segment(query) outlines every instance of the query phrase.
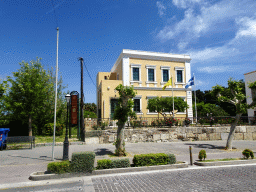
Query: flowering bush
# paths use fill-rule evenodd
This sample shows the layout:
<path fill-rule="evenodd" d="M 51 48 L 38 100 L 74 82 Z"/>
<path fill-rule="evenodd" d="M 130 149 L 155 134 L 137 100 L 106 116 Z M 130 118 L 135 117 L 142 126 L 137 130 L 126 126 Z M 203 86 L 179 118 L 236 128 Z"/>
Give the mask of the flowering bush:
<path fill-rule="evenodd" d="M 166 126 L 170 126 L 170 127 L 176 124 L 177 121 L 172 117 L 170 118 L 165 119 L 165 124 Z"/>
<path fill-rule="evenodd" d="M 189 118 L 185 118 L 185 122 L 184 120 L 185 124 L 186 125 L 190 125 L 191 124 L 191 120 Z"/>

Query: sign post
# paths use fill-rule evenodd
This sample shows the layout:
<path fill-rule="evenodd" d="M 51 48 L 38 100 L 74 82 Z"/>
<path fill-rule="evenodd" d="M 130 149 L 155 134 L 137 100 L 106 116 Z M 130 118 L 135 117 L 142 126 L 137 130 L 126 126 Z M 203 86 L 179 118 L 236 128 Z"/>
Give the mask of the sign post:
<path fill-rule="evenodd" d="M 78 132 L 78 139 L 80 136 L 80 124 L 78 123 L 79 121 L 79 93 L 77 91 L 73 91 L 70 93 L 71 97 L 71 101 L 70 122 L 71 126 L 69 127 L 78 126 L 77 129 L 78 129 L 77 134 Z M 71 127 L 69 133 L 69 138 L 71 138 Z"/>

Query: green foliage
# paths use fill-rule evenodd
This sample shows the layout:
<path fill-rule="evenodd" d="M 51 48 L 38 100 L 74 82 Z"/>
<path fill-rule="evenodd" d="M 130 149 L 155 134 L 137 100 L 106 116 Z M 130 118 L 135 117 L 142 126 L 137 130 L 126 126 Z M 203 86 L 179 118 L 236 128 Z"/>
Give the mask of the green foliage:
<path fill-rule="evenodd" d="M 248 149 L 245 149 L 242 153 L 245 159 L 246 157 L 248 159 L 250 156 L 253 160 L 254 158 L 254 152 L 253 154 L 252 150 Z"/>
<path fill-rule="evenodd" d="M 130 162 L 128 158 L 124 158 L 126 159 L 119 159 L 113 160 L 107 159 L 99 160 L 97 161 L 97 165 L 96 169 L 106 169 L 117 168 L 121 168 L 130 167 Z"/>
<path fill-rule="evenodd" d="M 168 164 L 175 164 L 176 162 L 176 158 L 174 154 L 167 154 L 168 156 Z"/>
<path fill-rule="evenodd" d="M 235 106 L 236 112 L 236 114 L 246 114 L 248 109 L 253 107 L 256 106 L 256 102 L 251 103 L 253 104 L 248 105 L 246 102 L 246 97 L 244 89 L 245 85 L 244 85 L 243 81 L 237 81 L 230 78 L 228 81 L 228 88 L 225 88 L 219 85 L 212 87 L 212 94 L 217 96 L 219 102 L 224 102 L 229 103 Z"/>
<path fill-rule="evenodd" d="M 97 116 L 94 112 L 88 111 L 84 111 L 84 118 L 88 118 L 88 114 L 89 116 L 89 118 L 97 118 Z"/>
<path fill-rule="evenodd" d="M 187 119 L 186 117 L 184 121 L 185 125 L 190 125 L 192 121 L 188 118 Z"/>
<path fill-rule="evenodd" d="M 134 155 L 133 161 L 134 167 L 145 166 L 161 165 L 165 165 L 168 164 L 169 160 L 169 156 L 166 154 L 162 153 L 158 153 L 154 154 L 150 153 L 151 154 L 146 154 Z"/>
<path fill-rule="evenodd" d="M 56 162 L 52 162 L 47 165 L 47 171 L 58 174 L 61 174 L 70 172 L 70 163 L 67 159 L 66 161 Z"/>
<path fill-rule="evenodd" d="M 101 160 L 97 160 L 97 165 L 96 169 L 110 169 L 111 165 L 111 160 L 109 159 L 105 159 Z"/>
<path fill-rule="evenodd" d="M 97 114 L 97 105 L 94 103 L 84 103 L 84 109 L 85 111 L 94 112 L 92 113 Z M 91 116 L 90 118 L 92 118 Z"/>
<path fill-rule="evenodd" d="M 198 157 L 200 160 L 201 162 L 203 158 L 205 161 L 206 156 L 207 158 L 206 151 L 204 150 L 200 150 Z"/>
<path fill-rule="evenodd" d="M 205 117 L 210 114 L 213 114 L 211 115 L 215 117 L 218 116 L 226 116 L 230 115 L 221 108 L 221 107 L 214 104 L 206 103 L 205 105 L 204 102 L 200 102 L 202 103 L 196 103 L 197 112 L 197 116 L 200 117 Z M 195 105 L 193 105 L 193 113 L 195 117 Z"/>
<path fill-rule="evenodd" d="M 111 163 L 110 168 L 121 168 L 130 167 L 130 162 L 128 158 L 124 158 L 126 159 L 120 159 L 112 160 Z"/>
<path fill-rule="evenodd" d="M 118 105 L 116 107 L 113 118 L 114 120 L 118 120 L 119 123 L 125 123 L 128 119 L 129 116 L 133 118 L 134 117 L 136 117 L 136 113 L 132 111 L 133 106 L 134 104 L 132 98 L 134 98 L 136 96 L 136 92 L 134 92 L 134 90 L 133 86 L 129 87 L 130 86 L 124 86 L 121 84 L 115 88 L 119 93 Z"/>
<path fill-rule="evenodd" d="M 149 111 L 155 111 L 165 117 L 166 117 L 166 112 L 174 114 L 173 113 L 173 98 L 171 97 L 156 97 L 148 100 L 147 109 L 149 109 Z M 181 98 L 177 97 L 174 97 L 174 109 L 178 111 L 179 112 L 183 112 L 189 107 L 185 101 Z"/>
<path fill-rule="evenodd" d="M 20 63 L 21 68 L 17 72 L 13 72 L 13 77 L 8 76 L 7 79 L 8 82 L 11 86 L 8 92 L 4 98 L 4 109 L 10 119 L 14 121 L 19 121 L 23 124 L 30 125 L 32 128 L 33 134 L 41 135 L 45 124 L 53 122 L 54 116 L 55 88 L 54 90 L 55 81 L 55 77 L 52 70 L 46 71 L 43 67 L 40 61 L 42 59 L 38 59 L 35 61 L 31 61 L 30 63 L 24 62 Z M 62 77 L 58 81 L 58 86 L 57 93 L 58 91 L 57 106 L 57 119 L 60 124 L 65 122 L 66 105 L 63 91 L 66 87 L 62 85 Z M 29 131 L 32 135 L 31 129 Z"/>
<path fill-rule="evenodd" d="M 45 125 L 43 131 L 43 135 L 52 136 L 54 131 L 54 123 L 48 123 L 46 124 Z M 55 134 L 56 136 L 60 136 L 63 135 L 63 131 L 65 127 L 65 125 L 60 123 L 56 123 L 56 127 Z"/>
<path fill-rule="evenodd" d="M 71 167 L 71 171 L 74 172 L 87 172 L 91 173 L 93 171 L 94 167 L 95 153 L 93 152 L 76 152 L 72 154 Z"/>

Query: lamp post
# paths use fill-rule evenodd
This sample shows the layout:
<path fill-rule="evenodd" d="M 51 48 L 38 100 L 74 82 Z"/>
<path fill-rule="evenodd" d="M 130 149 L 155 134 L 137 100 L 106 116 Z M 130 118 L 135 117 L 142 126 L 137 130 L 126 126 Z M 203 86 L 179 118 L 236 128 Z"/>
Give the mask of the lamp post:
<path fill-rule="evenodd" d="M 64 145 L 63 152 L 63 160 L 69 160 L 69 148 L 68 133 L 68 125 L 69 125 L 68 121 L 69 117 L 68 118 L 69 110 L 69 106 L 70 96 L 71 98 L 70 94 L 68 94 L 65 96 L 67 103 L 67 118 L 66 127 L 66 131 L 64 143 L 63 147 Z"/>

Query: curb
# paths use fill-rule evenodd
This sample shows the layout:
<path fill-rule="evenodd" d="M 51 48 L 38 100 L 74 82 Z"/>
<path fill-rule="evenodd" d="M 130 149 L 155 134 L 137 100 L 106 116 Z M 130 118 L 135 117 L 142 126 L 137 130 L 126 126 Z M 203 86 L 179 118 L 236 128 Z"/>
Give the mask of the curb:
<path fill-rule="evenodd" d="M 208 162 L 204 162 L 197 160 L 193 163 L 196 165 L 201 166 L 215 166 L 230 165 L 248 164 L 251 164 L 256 163 L 256 159 L 251 159 L 253 160 L 240 160 L 224 161 L 220 161 Z"/>
<path fill-rule="evenodd" d="M 123 168 L 107 169 L 97 170 L 93 170 L 92 173 L 73 173 L 57 174 L 46 172 L 48 171 L 42 172 L 35 172 L 31 174 L 30 175 L 29 179 L 33 181 L 47 180 L 52 179 L 58 179 L 75 177 L 99 175 L 112 174 L 121 173 L 136 172 L 147 171 L 156 170 L 173 169 L 182 168 L 186 168 L 188 167 L 188 163 L 186 162 L 184 162 L 180 164 L 160 165 L 156 166 L 134 167 Z"/>

